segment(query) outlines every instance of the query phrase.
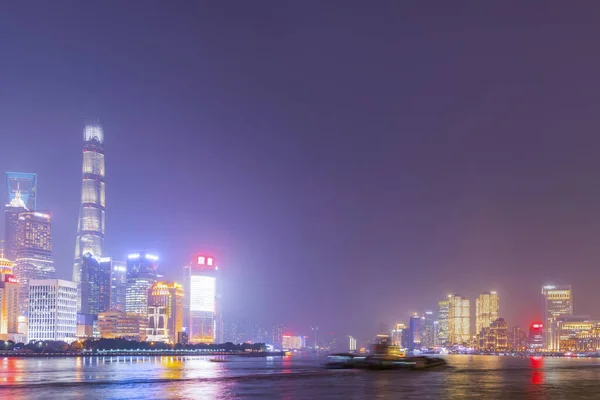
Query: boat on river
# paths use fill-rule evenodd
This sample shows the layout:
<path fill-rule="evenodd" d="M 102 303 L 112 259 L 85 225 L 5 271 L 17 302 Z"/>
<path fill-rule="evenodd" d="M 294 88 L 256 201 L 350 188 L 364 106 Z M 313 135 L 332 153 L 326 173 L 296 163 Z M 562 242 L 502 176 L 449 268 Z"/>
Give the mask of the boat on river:
<path fill-rule="evenodd" d="M 373 346 L 371 354 L 367 356 L 361 354 L 347 353 L 338 353 L 329 355 L 326 368 L 335 369 L 369 369 L 376 370 L 399 369 L 427 369 L 446 366 L 447 362 L 442 358 L 438 357 L 416 356 L 407 356 L 404 350 L 398 346 L 389 344 L 385 339 Z"/>

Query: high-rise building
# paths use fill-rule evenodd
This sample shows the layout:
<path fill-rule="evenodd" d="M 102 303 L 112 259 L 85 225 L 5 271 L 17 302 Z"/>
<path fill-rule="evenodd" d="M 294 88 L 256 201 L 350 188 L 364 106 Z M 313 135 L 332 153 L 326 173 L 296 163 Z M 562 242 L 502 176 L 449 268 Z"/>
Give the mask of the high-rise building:
<path fill-rule="evenodd" d="M 69 342 L 75 340 L 77 321 L 77 284 L 73 282 L 57 279 L 50 279 L 46 280 L 31 280 L 29 283 L 29 296 L 28 341 L 52 340 Z"/>
<path fill-rule="evenodd" d="M 28 210 L 21 196 L 21 192 L 17 190 L 14 196 L 6 206 L 5 211 L 5 257 L 13 263 L 16 261 L 20 238 L 19 221 L 19 214 Z"/>
<path fill-rule="evenodd" d="M 275 349 L 277 349 L 281 350 L 283 345 L 283 336 L 285 328 L 285 324 L 275 324 L 272 328 L 272 345 L 273 345 Z"/>
<path fill-rule="evenodd" d="M 529 329 L 528 342 L 528 348 L 533 351 L 539 351 L 543 350 L 544 344 L 544 328 L 542 323 L 536 322 L 531 325 Z"/>
<path fill-rule="evenodd" d="M 557 351 L 556 344 L 559 342 L 555 339 L 554 334 L 553 327 L 555 319 L 560 316 L 573 316 L 573 303 L 571 285 L 564 285 L 562 286 L 544 286 L 542 289 L 543 304 L 544 336 L 544 349 L 551 351 Z"/>
<path fill-rule="evenodd" d="M 509 349 L 515 351 L 522 351 L 526 349 L 527 341 L 527 336 L 526 332 L 522 330 L 519 326 L 514 326 L 509 330 L 508 335 Z"/>
<path fill-rule="evenodd" d="M 183 305 L 184 293 L 182 285 L 174 282 L 157 282 L 149 289 L 148 296 L 148 303 L 150 307 L 156 306 L 165 308 L 166 316 L 166 324 L 165 328 L 168 341 L 172 343 L 177 343 L 178 334 L 183 331 Z M 152 327 L 149 321 L 149 327 Z"/>
<path fill-rule="evenodd" d="M 10 204 L 17 196 L 22 198 L 25 207 L 33 211 L 37 210 L 37 176 L 35 173 L 13 172 L 7 172 L 6 175 L 7 187 L 9 196 L 8 201 Z"/>
<path fill-rule="evenodd" d="M 105 184 L 104 137 L 102 127 L 98 120 L 86 122 L 83 133 L 84 142 L 83 149 L 82 180 L 81 202 L 79 214 L 74 260 L 73 279 L 78 285 L 81 281 L 82 265 L 83 254 L 89 253 L 98 258 L 102 257 L 105 228 Z M 80 301 L 77 309 L 81 308 Z"/>
<path fill-rule="evenodd" d="M 391 339 L 392 345 L 399 346 L 403 348 L 408 348 L 409 338 L 409 331 L 404 323 L 396 323 L 392 332 Z"/>
<path fill-rule="evenodd" d="M 417 349 L 421 347 L 422 335 L 422 319 L 419 315 L 415 313 L 410 317 L 409 322 L 409 338 L 408 347 L 410 350 Z"/>
<path fill-rule="evenodd" d="M 476 335 L 480 332 L 482 328 L 488 328 L 492 322 L 498 319 L 499 303 L 497 292 L 492 291 L 482 293 L 476 300 Z"/>
<path fill-rule="evenodd" d="M 99 258 L 90 253 L 85 253 L 82 258 L 82 271 L 80 287 L 81 287 L 81 314 L 97 316 L 99 312 L 110 311 L 110 306 L 111 275 L 110 266 L 106 263 L 101 263 Z"/>
<path fill-rule="evenodd" d="M 126 306 L 127 268 L 125 262 L 113 260 L 111 257 L 101 257 L 99 260 L 103 270 L 109 269 L 110 273 L 110 309 L 125 312 Z"/>
<path fill-rule="evenodd" d="M 421 336 L 421 347 L 429 348 L 433 348 L 435 345 L 435 322 L 433 316 L 433 311 L 426 311 L 421 318 L 421 327 L 422 331 Z"/>
<path fill-rule="evenodd" d="M 14 335 L 18 334 L 18 323 L 19 285 L 12 273 L 13 265 L 9 260 L 0 256 L 0 340 L 12 340 Z"/>
<path fill-rule="evenodd" d="M 148 291 L 157 280 L 158 276 L 157 269 L 157 264 L 158 256 L 154 254 L 146 252 L 133 253 L 128 255 L 127 268 L 126 305 L 126 312 L 146 316 L 148 311 Z"/>
<path fill-rule="evenodd" d="M 190 311 L 188 331 L 189 339 L 190 343 L 213 343 L 217 338 L 217 324 L 219 312 L 217 302 L 217 278 L 218 268 L 213 257 L 202 255 L 197 256 L 194 264 L 188 270 L 190 274 L 188 278 L 190 290 L 188 298 Z"/>
<path fill-rule="evenodd" d="M 27 315 L 28 309 L 29 290 L 28 285 L 29 281 L 35 279 L 51 279 L 55 278 L 55 270 L 53 258 L 53 245 L 51 223 L 51 216 L 47 213 L 32 211 L 24 211 L 19 213 L 18 222 L 18 239 L 17 256 L 14 269 L 14 274 L 20 284 L 19 303 L 19 311 L 20 315 Z"/>
<path fill-rule="evenodd" d="M 357 347 L 357 343 L 356 339 L 352 336 L 349 335 L 348 337 L 349 341 L 349 351 L 352 352 L 356 351 Z"/>
<path fill-rule="evenodd" d="M 449 300 L 443 300 L 438 302 L 438 321 L 437 346 L 447 346 L 449 338 Z"/>
<path fill-rule="evenodd" d="M 470 301 L 462 296 L 454 294 L 449 296 L 448 328 L 449 336 L 448 340 L 450 345 L 461 344 L 465 344 L 469 342 L 471 338 L 470 335 Z"/>

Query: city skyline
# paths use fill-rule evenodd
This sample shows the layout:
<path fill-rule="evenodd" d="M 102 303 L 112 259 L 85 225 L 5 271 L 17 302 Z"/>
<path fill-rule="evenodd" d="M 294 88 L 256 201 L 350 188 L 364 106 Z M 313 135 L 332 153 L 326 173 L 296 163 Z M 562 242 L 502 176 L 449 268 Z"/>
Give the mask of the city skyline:
<path fill-rule="evenodd" d="M 333 5 L 276 7 L 278 18 L 274 23 L 263 7 L 242 6 L 237 13 L 214 5 L 202 10 L 185 3 L 176 13 L 163 4 L 153 11 L 122 3 L 117 14 L 98 5 L 75 4 L 69 11 L 40 5 L 44 18 L 34 18 L 27 7 L 7 4 L 2 37 L 15 38 L 5 47 L 0 105 L 0 132 L 4 138 L 0 170 L 37 173 L 37 209 L 51 211 L 56 277 L 71 279 L 78 214 L 81 203 L 82 123 L 89 114 L 101 119 L 105 133 L 107 198 L 105 254 L 120 262 L 139 249 L 158 253 L 166 280 L 179 282 L 182 268 L 197 252 L 212 254 L 222 266 L 223 308 L 239 316 L 252 312 L 254 319 L 292 324 L 296 331 L 315 324 L 358 337 L 368 336 L 381 321 L 405 321 L 414 311 L 437 309 L 437 301 L 456 292 L 471 300 L 471 319 L 478 294 L 494 288 L 502 296 L 501 317 L 523 327 L 541 319 L 540 286 L 571 284 L 576 295 L 574 314 L 597 318 L 597 239 L 600 235 L 597 141 L 598 122 L 593 109 L 599 60 L 592 51 L 594 15 L 577 9 L 561 12 L 527 6 L 507 24 L 504 13 L 478 6 L 471 8 L 443 6 L 435 13 L 420 5 L 383 5 L 377 25 L 368 22 L 357 4 L 347 4 L 347 15 L 339 15 Z M 562 17 L 576 22 L 571 29 L 554 29 Z M 306 16 L 319 19 L 317 34 L 309 31 Z M 365 295 L 347 297 L 338 288 Z M 174 15 L 166 23 L 161 14 Z M 395 277 L 411 276 L 410 283 Z M 159 33 L 151 27 L 166 25 Z"/>

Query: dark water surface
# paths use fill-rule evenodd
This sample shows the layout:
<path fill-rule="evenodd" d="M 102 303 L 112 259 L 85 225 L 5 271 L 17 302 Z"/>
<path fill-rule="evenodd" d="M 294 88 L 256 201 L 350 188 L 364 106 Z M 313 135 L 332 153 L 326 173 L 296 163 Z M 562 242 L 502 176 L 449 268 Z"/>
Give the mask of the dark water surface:
<path fill-rule="evenodd" d="M 380 371 L 326 370 L 322 368 L 323 359 L 313 359 L 296 356 L 281 358 L 231 358 L 225 363 L 210 363 L 207 357 L 125 357 L 30 359 L 6 358 L 0 359 L 0 399 L 166 399 L 234 399 L 239 398 L 272 399 L 498 399 L 600 399 L 600 359 L 526 358 L 491 356 L 448 356 L 449 368 L 421 371 Z"/>

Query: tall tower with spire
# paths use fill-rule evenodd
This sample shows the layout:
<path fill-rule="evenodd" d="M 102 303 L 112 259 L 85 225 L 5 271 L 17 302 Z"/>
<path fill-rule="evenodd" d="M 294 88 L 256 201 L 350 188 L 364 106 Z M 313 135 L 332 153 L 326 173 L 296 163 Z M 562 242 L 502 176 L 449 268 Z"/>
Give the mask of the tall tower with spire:
<path fill-rule="evenodd" d="M 82 262 L 83 255 L 90 253 L 95 257 L 101 257 L 103 253 L 103 248 L 105 228 L 105 178 L 104 141 L 103 128 L 98 119 L 86 121 L 83 133 L 84 138 L 83 153 L 82 180 L 81 203 L 78 223 L 73 274 L 73 280 L 80 286 L 81 282 Z M 81 307 L 79 295 L 78 310 Z"/>

